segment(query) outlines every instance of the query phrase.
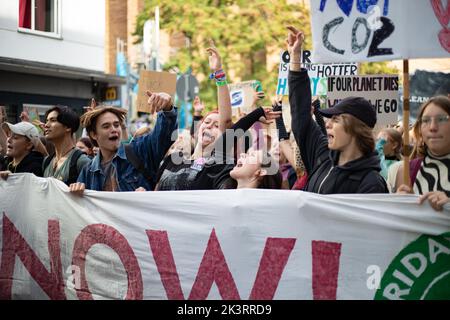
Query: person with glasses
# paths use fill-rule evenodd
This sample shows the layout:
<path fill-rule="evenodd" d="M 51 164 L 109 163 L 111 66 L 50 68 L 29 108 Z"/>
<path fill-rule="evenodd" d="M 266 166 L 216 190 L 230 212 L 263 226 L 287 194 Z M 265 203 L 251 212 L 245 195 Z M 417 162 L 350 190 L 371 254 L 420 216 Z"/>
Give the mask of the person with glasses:
<path fill-rule="evenodd" d="M 450 183 L 449 179 L 450 165 L 450 99 L 445 96 L 437 96 L 428 100 L 421 108 L 418 117 L 418 124 L 415 128 L 416 137 L 420 137 L 418 147 L 418 153 L 424 156 L 410 161 L 411 173 L 411 187 L 405 183 L 398 188 L 398 193 L 411 193 L 420 194 L 419 203 L 421 204 L 427 201 L 435 210 L 440 211 L 445 210 L 450 212 Z"/>

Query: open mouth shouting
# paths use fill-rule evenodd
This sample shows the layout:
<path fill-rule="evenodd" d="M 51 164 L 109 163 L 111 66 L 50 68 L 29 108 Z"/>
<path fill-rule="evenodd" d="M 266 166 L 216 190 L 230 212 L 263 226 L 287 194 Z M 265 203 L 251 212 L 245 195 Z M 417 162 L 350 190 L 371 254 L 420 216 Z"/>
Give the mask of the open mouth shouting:
<path fill-rule="evenodd" d="M 216 139 L 215 138 L 209 131 L 204 131 L 202 135 L 202 137 L 203 141 L 207 141 L 212 142 Z"/>
<path fill-rule="evenodd" d="M 108 140 L 113 142 L 117 142 L 119 139 L 119 135 L 113 135 L 109 137 Z"/>

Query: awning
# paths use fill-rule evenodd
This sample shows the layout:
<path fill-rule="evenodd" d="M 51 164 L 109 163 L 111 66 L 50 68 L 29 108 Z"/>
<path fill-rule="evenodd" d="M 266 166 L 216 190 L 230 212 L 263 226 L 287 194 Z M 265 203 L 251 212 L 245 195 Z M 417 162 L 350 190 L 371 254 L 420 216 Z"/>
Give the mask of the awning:
<path fill-rule="evenodd" d="M 107 83 L 113 85 L 121 85 L 126 84 L 126 78 L 118 75 L 106 74 L 100 71 L 64 66 L 39 62 L 19 59 L 0 57 L 0 70 L 29 74 L 42 75 L 60 78 L 87 81 L 95 81 Z"/>

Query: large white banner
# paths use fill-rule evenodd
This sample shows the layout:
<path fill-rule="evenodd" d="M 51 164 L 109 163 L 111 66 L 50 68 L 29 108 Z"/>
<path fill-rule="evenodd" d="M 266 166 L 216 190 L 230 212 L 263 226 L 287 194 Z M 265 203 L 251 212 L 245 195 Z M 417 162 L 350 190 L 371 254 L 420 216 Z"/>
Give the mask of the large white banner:
<path fill-rule="evenodd" d="M 313 41 L 313 62 L 318 63 L 370 61 L 376 61 L 415 58 L 427 58 L 450 57 L 450 34 L 449 28 L 450 9 L 448 0 L 353 0 L 311 0 L 312 27 Z"/>
<path fill-rule="evenodd" d="M 450 236 L 450 218 L 448 214 L 435 212 L 429 207 L 416 205 L 416 196 L 376 195 L 336 195 L 326 196 L 293 191 L 271 190 L 246 190 L 113 193 L 88 191 L 82 199 L 70 194 L 67 187 L 57 180 L 38 178 L 29 174 L 17 174 L 0 183 L 0 248 L 0 298 L 63 299 L 372 299 L 432 299 L 450 297 Z"/>

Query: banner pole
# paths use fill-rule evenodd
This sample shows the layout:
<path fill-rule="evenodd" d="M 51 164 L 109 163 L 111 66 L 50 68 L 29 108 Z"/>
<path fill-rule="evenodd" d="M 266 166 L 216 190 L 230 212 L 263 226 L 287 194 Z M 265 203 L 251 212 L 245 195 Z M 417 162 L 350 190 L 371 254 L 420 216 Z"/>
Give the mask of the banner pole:
<path fill-rule="evenodd" d="M 403 183 L 411 187 L 409 169 L 409 160 L 410 156 L 409 143 L 409 124 L 410 102 L 409 98 L 410 94 L 409 85 L 409 60 L 404 58 L 403 63 L 403 129 L 404 127 L 403 140 Z"/>

